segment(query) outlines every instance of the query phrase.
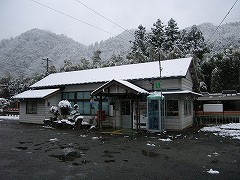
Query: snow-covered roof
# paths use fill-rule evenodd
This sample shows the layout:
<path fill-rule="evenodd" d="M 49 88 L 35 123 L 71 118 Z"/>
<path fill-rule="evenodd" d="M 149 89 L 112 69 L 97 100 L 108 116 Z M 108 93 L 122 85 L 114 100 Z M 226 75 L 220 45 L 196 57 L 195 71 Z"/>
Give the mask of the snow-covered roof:
<path fill-rule="evenodd" d="M 33 98 L 31 99 L 38 98 L 44 98 L 49 95 L 59 90 L 60 89 L 43 89 L 39 90 L 31 90 L 25 91 L 21 93 L 14 96 L 13 97 L 13 98 L 18 99 L 22 99 Z"/>
<path fill-rule="evenodd" d="M 138 79 L 157 78 L 160 76 L 159 67 L 159 61 L 154 61 L 156 62 L 151 62 L 135 64 L 126 65 L 109 67 L 94 69 L 76 71 L 59 73 L 51 74 L 43 79 L 39 81 L 31 86 L 32 88 L 39 87 L 44 87 L 64 85 L 77 84 L 91 83 L 100 82 L 107 82 L 113 79 L 130 80 Z M 162 78 L 173 77 L 182 77 L 186 76 L 189 67 L 191 62 L 192 58 L 180 58 L 182 59 L 177 59 L 161 61 L 162 71 Z"/>
<path fill-rule="evenodd" d="M 172 94 L 191 94 L 199 96 L 202 96 L 202 94 L 198 93 L 188 90 L 179 90 L 177 91 L 172 91 L 162 92 L 163 95 Z"/>
<path fill-rule="evenodd" d="M 106 88 L 110 83 L 115 81 L 131 89 L 137 93 L 138 94 L 149 94 L 149 92 L 129 82 L 124 80 L 118 80 L 114 79 L 104 84 L 92 92 L 92 94 L 94 94 L 103 88 Z"/>
<path fill-rule="evenodd" d="M 198 96 L 202 96 L 203 95 L 189 90 L 177 90 L 175 91 L 164 91 L 162 92 L 162 96 L 165 95 L 180 94 L 190 94 Z M 149 94 L 153 97 L 156 96 L 162 97 L 161 96 L 161 92 L 160 91 L 156 91 Z"/>
<path fill-rule="evenodd" d="M 131 83 L 127 81 L 121 80 L 115 80 L 118 82 L 136 91 L 139 93 L 145 94 L 149 94 L 149 92 Z"/>

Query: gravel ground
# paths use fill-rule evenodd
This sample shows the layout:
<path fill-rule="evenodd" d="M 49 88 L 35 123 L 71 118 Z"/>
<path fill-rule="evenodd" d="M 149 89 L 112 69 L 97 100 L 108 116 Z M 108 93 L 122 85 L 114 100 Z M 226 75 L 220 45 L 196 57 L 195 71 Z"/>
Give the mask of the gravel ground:
<path fill-rule="evenodd" d="M 240 140 L 235 140 L 225 137 L 225 138 L 213 135 L 214 134 L 199 131 L 200 127 L 192 127 L 180 132 L 167 132 L 159 134 L 139 133 L 134 133 L 127 131 L 121 135 L 114 135 L 84 130 L 53 129 L 38 125 L 20 124 L 16 121 L 11 121 L 5 120 L 0 122 L 0 179 L 61 179 L 148 179 L 240 179 Z"/>

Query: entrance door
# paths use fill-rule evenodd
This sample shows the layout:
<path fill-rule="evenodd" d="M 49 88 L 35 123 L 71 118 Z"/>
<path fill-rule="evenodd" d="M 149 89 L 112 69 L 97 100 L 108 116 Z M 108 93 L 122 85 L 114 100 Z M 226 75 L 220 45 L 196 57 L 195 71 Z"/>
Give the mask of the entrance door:
<path fill-rule="evenodd" d="M 129 100 L 122 100 L 121 103 L 121 116 L 122 124 L 122 128 L 132 128 L 132 122 L 131 113 L 132 115 L 131 110 L 131 101 Z"/>

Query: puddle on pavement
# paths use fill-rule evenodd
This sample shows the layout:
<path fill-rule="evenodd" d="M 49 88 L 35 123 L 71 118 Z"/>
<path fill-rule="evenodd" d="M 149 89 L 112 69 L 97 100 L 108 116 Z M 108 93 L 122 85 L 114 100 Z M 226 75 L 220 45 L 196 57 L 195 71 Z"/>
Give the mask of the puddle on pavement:
<path fill-rule="evenodd" d="M 154 152 L 145 150 L 142 150 L 142 153 L 144 156 L 151 157 L 153 158 L 158 156 L 158 154 Z"/>
<path fill-rule="evenodd" d="M 107 163 L 111 163 L 116 161 L 114 160 L 106 160 L 103 162 Z"/>
<path fill-rule="evenodd" d="M 86 160 L 82 160 L 80 163 L 76 162 L 71 163 L 76 166 L 81 165 L 85 165 L 89 163 L 91 163 L 91 161 Z"/>
<path fill-rule="evenodd" d="M 81 146 L 77 147 L 77 149 L 82 151 L 86 151 L 90 150 L 90 147 L 84 146 Z"/>
<path fill-rule="evenodd" d="M 172 149 L 170 147 L 166 146 L 161 149 Z"/>
<path fill-rule="evenodd" d="M 48 156 L 56 158 L 60 160 L 60 162 L 71 162 L 75 160 L 76 159 L 80 158 L 81 156 L 81 154 L 80 153 L 76 151 L 71 151 L 73 152 L 69 152 L 66 154 L 52 154 Z"/>
<path fill-rule="evenodd" d="M 106 150 L 104 151 L 104 155 L 101 156 L 103 157 L 115 157 L 117 153 L 118 154 L 121 152 L 118 152 Z"/>
<path fill-rule="evenodd" d="M 16 147 L 13 149 L 23 150 L 27 150 L 28 148 L 29 147 L 24 147 L 20 146 L 22 147 L 18 146 L 20 147 Z"/>
<path fill-rule="evenodd" d="M 32 144 L 34 142 L 30 141 L 25 141 L 27 142 L 23 141 L 19 141 L 19 144 L 28 144 L 26 143 L 30 144 L 28 143 Z"/>

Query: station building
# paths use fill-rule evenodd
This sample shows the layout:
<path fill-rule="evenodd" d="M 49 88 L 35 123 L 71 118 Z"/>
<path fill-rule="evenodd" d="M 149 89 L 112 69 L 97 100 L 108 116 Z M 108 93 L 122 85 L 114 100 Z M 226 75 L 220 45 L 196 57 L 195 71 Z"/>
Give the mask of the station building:
<path fill-rule="evenodd" d="M 125 65 L 101 68 L 51 74 L 29 87 L 32 89 L 14 96 L 14 98 L 20 100 L 20 112 L 19 121 L 26 123 L 43 123 L 43 120 L 52 116 L 49 110 L 51 106 L 57 106 L 60 100 L 67 100 L 72 104 L 78 104 L 80 108 L 80 112 L 84 117 L 90 121 L 95 118 L 98 111 L 102 114 L 101 118 L 103 126 L 110 126 L 116 128 L 122 128 L 137 129 L 142 128 L 159 130 L 159 123 L 162 129 L 171 130 L 181 130 L 192 125 L 194 113 L 193 110 L 193 103 L 200 95 L 198 92 L 199 86 L 194 59 L 190 57 L 178 59 L 159 61 Z M 165 116 L 163 121 L 154 117 L 153 119 L 147 118 L 150 116 L 148 102 L 155 102 L 150 100 L 155 97 L 160 101 L 160 106 L 151 105 L 152 109 L 156 108 L 165 113 L 160 113 L 160 116 Z M 160 69 L 161 71 L 161 79 L 160 76 Z"/>

